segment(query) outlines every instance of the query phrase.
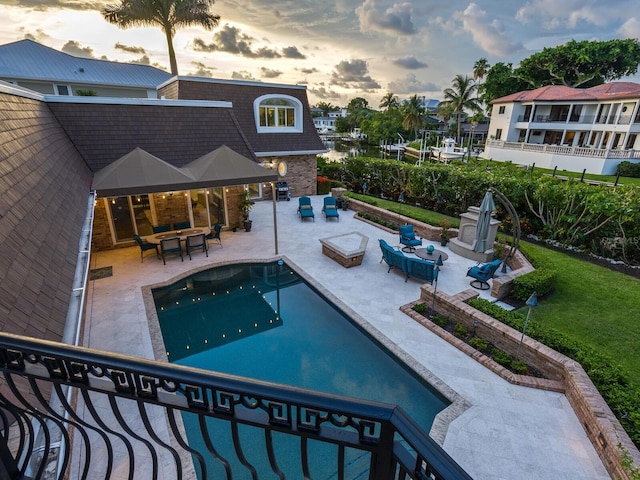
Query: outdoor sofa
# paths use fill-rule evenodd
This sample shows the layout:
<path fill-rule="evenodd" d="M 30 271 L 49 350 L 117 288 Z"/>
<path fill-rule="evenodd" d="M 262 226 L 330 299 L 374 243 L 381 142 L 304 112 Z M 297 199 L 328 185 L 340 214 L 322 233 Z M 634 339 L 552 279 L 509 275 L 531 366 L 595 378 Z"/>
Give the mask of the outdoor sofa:
<path fill-rule="evenodd" d="M 380 262 L 384 261 L 389 267 L 388 272 L 393 268 L 397 268 L 405 274 L 405 282 L 411 277 L 425 281 L 431 284 L 437 279 L 438 271 L 434 262 L 418 258 L 405 256 L 402 251 L 389 245 L 385 240 L 379 238 L 379 242 L 382 253 L 382 258 Z"/>

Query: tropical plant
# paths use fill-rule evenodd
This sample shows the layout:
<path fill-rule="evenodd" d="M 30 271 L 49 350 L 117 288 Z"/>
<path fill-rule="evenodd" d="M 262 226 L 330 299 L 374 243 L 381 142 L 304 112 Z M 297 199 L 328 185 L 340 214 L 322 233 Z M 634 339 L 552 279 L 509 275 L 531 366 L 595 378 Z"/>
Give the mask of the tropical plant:
<path fill-rule="evenodd" d="M 389 92 L 383 96 L 379 105 L 379 108 L 386 110 L 398 108 L 400 105 L 399 98 L 394 94 Z"/>
<path fill-rule="evenodd" d="M 239 197 L 239 203 L 238 207 L 242 217 L 244 221 L 249 221 L 249 215 L 254 203 L 253 202 L 249 190 L 244 189 Z"/>
<path fill-rule="evenodd" d="M 474 95 L 476 91 L 477 87 L 472 78 L 458 74 L 454 78 L 452 82 L 453 86 L 444 90 L 444 99 L 440 104 L 444 108 L 449 108 L 457 115 L 457 141 L 460 145 L 461 131 L 461 117 L 465 109 L 471 110 L 474 112 L 481 112 L 482 110 L 477 99 Z"/>
<path fill-rule="evenodd" d="M 481 87 L 482 81 L 490 67 L 489 63 L 487 59 L 483 57 L 476 61 L 473 68 L 473 74 L 474 80 L 478 82 L 478 86 L 476 90 L 476 97 L 480 102 L 479 98 Z"/>
<path fill-rule="evenodd" d="M 219 24 L 220 16 L 211 13 L 210 9 L 216 0 L 121 0 L 116 4 L 108 4 L 100 11 L 106 21 L 121 28 L 156 26 L 162 29 L 166 37 L 171 71 L 172 75 L 178 75 L 177 61 L 173 44 L 173 38 L 178 27 L 200 26 L 210 31 Z"/>
<path fill-rule="evenodd" d="M 409 98 L 408 102 L 403 106 L 403 118 L 402 127 L 408 130 L 413 130 L 415 134 L 414 137 L 417 138 L 419 129 L 423 126 L 425 111 L 421 98 L 416 94 Z"/>

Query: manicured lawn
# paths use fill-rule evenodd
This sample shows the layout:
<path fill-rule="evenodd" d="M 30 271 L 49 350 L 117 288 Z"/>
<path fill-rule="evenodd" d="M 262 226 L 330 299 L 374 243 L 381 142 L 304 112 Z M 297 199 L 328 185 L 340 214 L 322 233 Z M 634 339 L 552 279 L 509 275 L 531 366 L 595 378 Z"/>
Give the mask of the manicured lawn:
<path fill-rule="evenodd" d="M 583 175 L 585 179 L 594 180 L 604 182 L 615 183 L 616 179 L 616 175 L 606 175 L 588 174 Z M 620 177 L 618 180 L 618 184 L 625 185 L 633 185 L 640 186 L 640 178 L 626 177 Z M 561 171 L 557 170 L 555 175 L 559 176 L 580 179 L 583 174 L 580 172 L 575 172 Z M 534 172 L 543 172 L 550 175 L 554 173 L 552 169 L 546 169 L 535 167 Z"/>
<path fill-rule="evenodd" d="M 523 251 L 532 250 L 541 253 L 556 266 L 558 272 L 557 283 L 555 291 L 539 301 L 531 316 L 532 321 L 540 321 L 562 332 L 573 339 L 583 342 L 608 355 L 626 371 L 634 384 L 640 386 L 640 280 L 576 258 L 565 254 L 527 243 L 523 247 Z"/>
<path fill-rule="evenodd" d="M 434 226 L 439 226 L 441 220 L 447 218 L 453 227 L 458 228 L 460 224 L 460 218 L 451 217 L 419 207 L 393 201 L 381 199 L 376 197 L 349 192 L 350 197 L 376 206 L 380 208 L 394 212 Z"/>

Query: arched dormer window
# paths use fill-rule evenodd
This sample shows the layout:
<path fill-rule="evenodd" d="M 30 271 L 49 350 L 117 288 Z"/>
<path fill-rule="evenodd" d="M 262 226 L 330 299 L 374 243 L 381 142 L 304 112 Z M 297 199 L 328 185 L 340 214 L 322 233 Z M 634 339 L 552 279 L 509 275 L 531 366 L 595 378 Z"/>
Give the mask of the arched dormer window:
<path fill-rule="evenodd" d="M 258 133 L 291 133 L 302 132 L 302 103 L 297 99 L 290 96 L 278 94 L 269 94 L 257 98 L 254 103 L 254 112 L 256 120 L 256 126 Z"/>

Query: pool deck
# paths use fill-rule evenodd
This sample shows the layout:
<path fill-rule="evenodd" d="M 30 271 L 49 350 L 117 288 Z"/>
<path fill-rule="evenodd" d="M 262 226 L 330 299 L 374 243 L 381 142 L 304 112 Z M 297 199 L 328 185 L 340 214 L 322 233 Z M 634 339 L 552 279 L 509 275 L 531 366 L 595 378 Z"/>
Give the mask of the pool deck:
<path fill-rule="evenodd" d="M 597 480 L 610 478 L 585 433 L 565 395 L 510 384 L 402 313 L 399 307 L 419 298 L 420 281 L 410 279 L 405 283 L 404 275 L 393 270 L 388 274 L 386 264 L 380 264 L 381 254 L 377 239 L 383 238 L 391 245 L 398 245 L 398 236 L 356 219 L 353 211 L 340 211 L 340 220 L 325 220 L 321 213 L 322 197 L 316 196 L 311 198 L 316 220 L 302 222 L 297 215 L 297 199 L 277 202 L 278 254 L 291 260 L 316 282 L 379 330 L 418 364 L 423 366 L 466 400 L 471 407 L 450 423 L 443 447 L 473 478 L 486 480 L 511 479 Z M 275 256 L 272 201 L 257 202 L 251 213 L 253 227 L 251 232 L 222 232 L 222 248 L 214 242 L 210 243 L 209 258 L 201 253 L 193 253 L 193 260 L 169 257 L 166 265 L 148 252 L 141 264 L 139 246 L 92 253 L 91 268 L 113 267 L 113 276 L 91 281 L 88 288 L 87 321 L 84 332 L 84 346 L 147 358 L 154 358 L 151 338 L 141 287 L 166 281 L 198 267 L 229 261 L 271 258 Z M 346 269 L 322 253 L 320 239 L 355 232 L 369 237 L 366 252 L 361 265 Z M 466 270 L 475 263 L 445 249 L 450 256 L 439 274 L 438 289 L 451 295 L 470 288 Z M 482 291 L 480 296 L 490 299 L 489 291 Z"/>

